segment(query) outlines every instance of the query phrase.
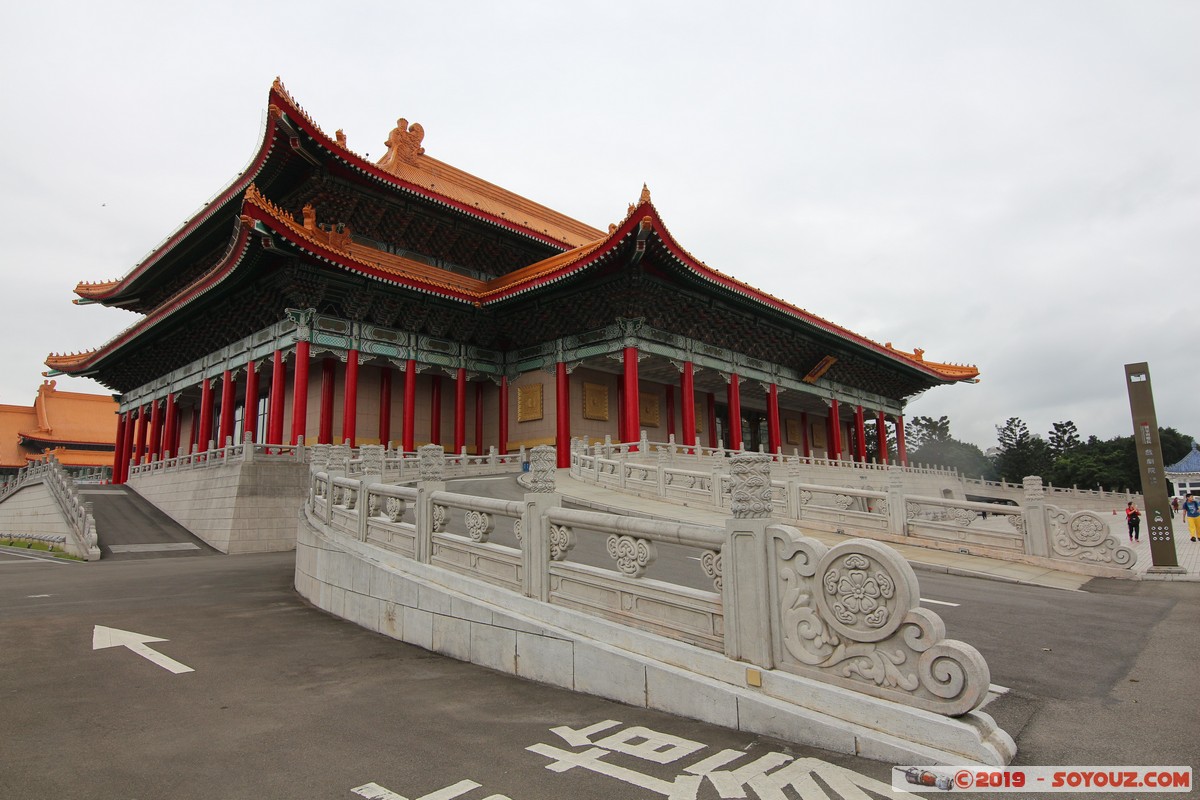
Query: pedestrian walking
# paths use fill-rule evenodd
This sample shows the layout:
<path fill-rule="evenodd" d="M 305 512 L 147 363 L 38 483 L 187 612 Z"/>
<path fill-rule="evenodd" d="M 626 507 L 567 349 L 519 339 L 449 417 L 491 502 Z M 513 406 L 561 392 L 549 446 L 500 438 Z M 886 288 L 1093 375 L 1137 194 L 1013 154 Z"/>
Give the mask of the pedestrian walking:
<path fill-rule="evenodd" d="M 1183 504 L 1183 509 L 1192 543 L 1200 540 L 1200 503 L 1193 494 L 1188 493 Z"/>
<path fill-rule="evenodd" d="M 1179 511 L 1180 505 L 1178 496 L 1174 496 L 1171 501 L 1171 515 L 1173 519 Z"/>
<path fill-rule="evenodd" d="M 1125 510 L 1130 541 L 1140 541 L 1140 512 L 1134 505 L 1132 501 L 1129 501 Z"/>

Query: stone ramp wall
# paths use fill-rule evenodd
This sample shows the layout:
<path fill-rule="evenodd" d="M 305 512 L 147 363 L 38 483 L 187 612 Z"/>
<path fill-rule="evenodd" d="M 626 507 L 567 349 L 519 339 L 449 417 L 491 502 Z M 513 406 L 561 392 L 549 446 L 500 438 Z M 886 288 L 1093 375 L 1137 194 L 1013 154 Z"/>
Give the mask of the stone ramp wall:
<path fill-rule="evenodd" d="M 140 495 L 215 549 L 229 554 L 291 550 L 295 548 L 296 518 L 308 491 L 308 467 L 303 463 L 281 460 L 231 461 L 223 464 L 195 470 L 168 470 L 131 475 L 128 484 Z"/>
<path fill-rule="evenodd" d="M 19 489 L 6 497 L 0 504 L 0 535 L 11 534 L 32 534 L 70 537 L 72 532 L 48 486 L 43 482 L 36 482 Z"/>

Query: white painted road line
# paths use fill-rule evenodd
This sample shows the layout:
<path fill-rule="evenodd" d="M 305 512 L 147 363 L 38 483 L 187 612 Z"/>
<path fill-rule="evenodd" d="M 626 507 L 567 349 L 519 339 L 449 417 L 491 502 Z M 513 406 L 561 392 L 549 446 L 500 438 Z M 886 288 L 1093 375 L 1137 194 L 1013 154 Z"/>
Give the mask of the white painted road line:
<path fill-rule="evenodd" d="M 959 607 L 961 604 L 951 602 L 928 599 L 929 598 L 920 598 L 920 602 L 924 603 L 947 606 L 952 607 Z"/>
<path fill-rule="evenodd" d="M 136 553 L 170 551 L 199 550 L 199 546 L 193 543 L 158 543 L 115 545 L 111 545 L 107 546 L 110 551 L 115 554 L 120 553 Z"/>
<path fill-rule="evenodd" d="M 147 642 L 163 642 L 167 639 L 96 625 L 93 634 L 93 650 L 124 646 L 138 655 L 171 672 L 177 674 L 195 671 L 191 667 L 174 660 L 146 646 Z"/>
<path fill-rule="evenodd" d="M 76 563 L 80 563 L 63 559 L 59 559 L 52 556 L 39 556 L 16 552 L 6 549 L 0 549 L 0 555 L 10 555 L 27 560 L 18 562 L 8 561 L 1 562 L 8 564 L 15 564 L 50 563 L 61 565 Z"/>

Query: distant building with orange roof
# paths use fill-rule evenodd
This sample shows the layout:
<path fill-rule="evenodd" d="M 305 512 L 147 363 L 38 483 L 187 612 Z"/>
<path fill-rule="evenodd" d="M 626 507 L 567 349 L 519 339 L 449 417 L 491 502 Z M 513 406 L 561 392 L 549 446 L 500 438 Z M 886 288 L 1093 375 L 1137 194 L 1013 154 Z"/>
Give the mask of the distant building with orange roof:
<path fill-rule="evenodd" d="M 32 407 L 0 404 L 0 474 L 9 475 L 33 462 L 42 460 L 52 455 L 67 469 L 87 469 L 112 465 L 116 435 L 118 404 L 111 396 L 57 391 L 55 381 L 45 381 L 39 388 Z"/>

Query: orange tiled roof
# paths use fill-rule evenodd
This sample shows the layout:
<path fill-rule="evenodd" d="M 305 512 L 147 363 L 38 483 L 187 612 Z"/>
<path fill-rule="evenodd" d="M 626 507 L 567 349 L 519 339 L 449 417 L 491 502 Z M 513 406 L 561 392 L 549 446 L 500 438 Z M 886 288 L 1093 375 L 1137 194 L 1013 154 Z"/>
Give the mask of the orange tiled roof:
<path fill-rule="evenodd" d="M 0 404 L 0 468 L 17 469 L 26 467 L 28 451 L 20 445 L 20 435 L 22 430 L 33 428 L 37 426 L 37 416 L 34 407 Z"/>
<path fill-rule="evenodd" d="M 603 232 L 572 218 L 427 155 L 421 144 L 424 138 L 424 128 L 401 118 L 384 143 L 388 151 L 373 165 L 349 149 L 340 130 L 335 139 L 330 139 L 287 91 L 280 79 L 276 78 L 271 89 L 275 98 L 284 102 L 323 145 L 349 162 L 358 162 L 412 186 L 454 201 L 465 211 L 472 211 L 543 236 L 570 247 L 576 247 L 603 237 Z"/>
<path fill-rule="evenodd" d="M 113 452 L 85 450 L 80 450 L 62 447 L 56 447 L 40 456 L 31 458 L 30 461 L 39 461 L 50 455 L 54 456 L 59 463 L 66 467 L 75 467 L 79 468 L 112 466 L 114 458 Z"/>
<path fill-rule="evenodd" d="M 924 359 L 924 349 L 917 348 L 911 353 L 899 350 L 893 346 L 891 342 L 886 342 L 885 347 L 892 352 L 922 364 L 954 381 L 978 381 L 979 369 L 973 365 L 963 365 L 928 361 Z"/>

